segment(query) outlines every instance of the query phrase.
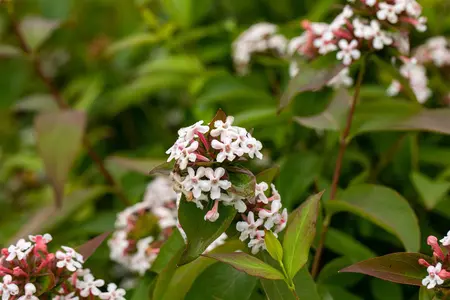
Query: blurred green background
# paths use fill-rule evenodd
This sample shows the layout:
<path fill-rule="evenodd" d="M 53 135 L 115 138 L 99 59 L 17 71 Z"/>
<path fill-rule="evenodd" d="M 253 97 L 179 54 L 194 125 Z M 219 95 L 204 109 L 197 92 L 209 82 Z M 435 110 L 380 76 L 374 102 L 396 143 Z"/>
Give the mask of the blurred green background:
<path fill-rule="evenodd" d="M 242 77 L 236 75 L 232 65 L 231 44 L 240 33 L 254 23 L 263 21 L 278 24 L 281 32 L 292 38 L 301 34 L 300 20 L 324 21 L 334 17 L 344 2 L 335 0 L 52 0 L 13 0 L 16 22 L 33 17 L 60 22 L 36 50 L 45 72 L 71 107 L 86 112 L 88 117 L 87 138 L 132 202 L 140 202 L 149 179 L 146 172 L 165 159 L 164 151 L 174 143 L 177 129 L 201 119 L 208 121 L 219 107 L 236 118 L 236 124 L 254 130 L 253 135 L 264 143 L 265 160 L 254 167 L 257 171 L 277 163 L 281 168 L 278 185 L 285 206 L 292 210 L 311 193 L 329 188 L 338 146 L 338 133 L 322 132 L 305 128 L 292 121 L 292 116 L 306 116 L 322 112 L 333 95 L 331 90 L 302 94 L 280 115 L 276 114 L 278 103 L 289 79 L 287 62 L 266 56 L 255 56 L 250 74 Z M 95 235 L 113 229 L 115 216 L 124 206 L 108 187 L 100 173 L 84 150 L 77 156 L 68 180 L 62 210 L 54 211 L 52 191 L 46 180 L 42 161 L 36 149 L 33 121 L 37 114 L 56 109 L 51 93 L 36 73 L 30 56 L 16 52 L 19 45 L 6 4 L 2 3 L 0 13 L 0 212 L 0 246 L 6 246 L 18 237 L 31 232 L 50 232 L 58 244 L 78 245 Z M 394 188 L 409 201 L 419 218 L 423 237 L 431 233 L 442 235 L 449 229 L 450 209 L 449 185 L 450 163 L 450 138 L 432 133 L 382 133 L 367 133 L 354 139 L 346 154 L 341 183 L 342 188 L 354 182 L 367 182 L 383 184 Z M 379 255 L 404 250 L 399 241 L 392 235 L 360 217 L 344 213 L 332 220 L 338 239 L 328 244 L 324 257 L 327 264 L 318 279 L 326 299 L 416 299 L 416 289 L 402 287 L 354 274 L 335 274 L 338 269 L 355 261 L 355 255 L 341 251 L 339 244 L 357 243 L 360 251 Z M 412 45 L 418 45 L 431 35 L 450 35 L 450 2 L 446 0 L 420 0 L 429 21 L 429 33 L 412 36 Z M 391 79 L 387 72 L 371 64 L 362 91 L 362 101 L 386 99 L 385 90 Z M 439 181 L 444 191 L 431 211 L 424 209 L 423 200 L 410 179 L 414 172 L 430 177 L 429 190 L 436 190 L 434 179 L 440 174 Z M 122 279 L 108 258 L 108 249 L 104 244 L 87 264 L 98 276 L 113 281 Z M 40 24 L 32 18 L 29 34 L 39 36 Z M 440 106 L 435 99 L 426 106 Z M 62 140 L 53 147 L 61 147 Z"/>

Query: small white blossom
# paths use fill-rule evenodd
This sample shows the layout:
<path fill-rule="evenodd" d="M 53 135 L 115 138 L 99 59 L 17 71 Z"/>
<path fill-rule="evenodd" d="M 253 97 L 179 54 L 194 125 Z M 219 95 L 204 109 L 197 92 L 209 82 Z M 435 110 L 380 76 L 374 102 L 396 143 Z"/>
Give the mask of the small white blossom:
<path fill-rule="evenodd" d="M 244 213 L 247 209 L 247 207 L 245 203 L 243 198 L 238 195 L 233 193 L 229 194 L 222 193 L 220 199 L 221 203 L 227 206 L 234 206 L 236 210 L 240 213 Z"/>
<path fill-rule="evenodd" d="M 80 289 L 80 295 L 83 297 L 87 297 L 90 295 L 99 296 L 101 292 L 99 288 L 100 287 L 101 287 L 105 284 L 104 280 L 98 279 L 96 280 L 92 274 L 88 274 L 84 276 L 82 281 L 78 281 L 77 286 L 78 289 Z"/>
<path fill-rule="evenodd" d="M 220 151 L 217 155 L 217 159 L 216 157 L 217 162 L 222 162 L 226 160 L 233 161 L 237 156 L 241 157 L 240 156 L 244 155 L 244 149 L 241 148 L 240 145 L 239 141 L 233 141 L 232 139 L 228 138 L 222 138 L 222 142 L 221 142 L 217 140 L 213 140 L 211 143 L 212 148 L 213 148 Z"/>
<path fill-rule="evenodd" d="M 227 180 L 223 180 L 221 179 L 225 174 L 225 169 L 221 167 L 214 169 L 210 168 L 206 168 L 205 173 L 206 177 L 210 180 L 209 181 L 207 185 L 205 185 L 205 191 L 209 192 L 210 190 L 210 195 L 211 199 L 216 200 L 214 199 L 219 199 L 221 195 L 221 189 L 226 190 L 230 188 L 231 186 L 231 182 Z"/>
<path fill-rule="evenodd" d="M 268 199 L 266 195 L 265 196 L 265 191 L 269 190 L 268 189 L 268 184 L 265 182 L 261 182 L 255 185 L 255 198 L 257 203 L 262 203 L 266 204 L 268 203 Z"/>
<path fill-rule="evenodd" d="M 178 133 L 180 138 L 184 139 L 186 141 L 190 141 L 199 135 L 197 134 L 199 133 L 204 134 L 209 131 L 209 126 L 203 125 L 203 121 L 198 121 L 198 122 L 188 127 L 183 128 L 179 129 Z"/>
<path fill-rule="evenodd" d="M 237 222 L 236 227 L 236 229 L 240 232 L 241 232 L 240 236 L 240 240 L 243 241 L 247 239 L 247 238 L 251 238 L 251 239 L 255 237 L 257 233 L 258 227 L 262 225 L 264 220 L 260 219 L 259 219 L 255 221 L 254 216 L 254 212 L 250 211 L 247 216 L 247 221 L 241 221 Z"/>
<path fill-rule="evenodd" d="M 438 274 L 442 271 L 442 265 L 443 264 L 439 263 L 435 266 L 430 266 L 426 269 L 429 275 L 425 277 L 422 281 L 422 285 L 427 287 L 428 289 L 432 289 L 437 285 L 442 285 L 444 282 L 444 280 L 440 278 Z"/>
<path fill-rule="evenodd" d="M 360 59 L 361 53 L 357 48 L 358 46 L 358 42 L 356 40 L 352 40 L 349 44 L 347 40 L 343 39 L 339 41 L 339 46 L 341 50 L 341 51 L 337 52 L 336 56 L 338 60 L 342 60 L 345 65 L 350 65 L 354 59 L 355 60 Z"/>
<path fill-rule="evenodd" d="M 252 249 L 251 252 L 254 256 L 255 255 L 261 250 L 262 250 L 266 249 L 264 237 L 265 233 L 263 230 L 258 230 L 255 239 L 251 239 L 248 244 L 248 247 Z"/>
<path fill-rule="evenodd" d="M 9 246 L 8 251 L 9 255 L 6 257 L 6 261 L 11 261 L 15 259 L 17 257 L 18 261 L 24 259 L 29 252 L 29 251 L 26 250 L 31 250 L 31 248 L 29 248 L 33 245 L 29 242 L 27 242 L 23 239 L 21 239 L 16 243 L 18 244 Z"/>
<path fill-rule="evenodd" d="M 204 177 L 206 168 L 202 167 L 199 167 L 196 172 L 193 168 L 188 167 L 188 175 L 183 182 L 183 185 L 186 191 L 192 191 L 195 198 L 199 198 L 203 189 L 204 191 L 207 185 L 207 181 L 200 179 Z"/>
<path fill-rule="evenodd" d="M 323 55 L 334 51 L 338 49 L 334 41 L 334 35 L 331 30 L 327 30 L 326 32 L 319 37 L 315 39 L 313 43 L 314 47 L 318 48 L 318 52 Z"/>
<path fill-rule="evenodd" d="M 349 87 L 353 85 L 353 80 L 349 75 L 349 68 L 344 68 L 333 78 L 327 83 L 327 86 L 334 87 L 332 88 L 337 89 L 343 87 Z"/>
<path fill-rule="evenodd" d="M 33 295 L 36 293 L 36 287 L 31 283 L 27 283 L 24 288 L 25 290 L 25 295 L 22 296 L 17 299 L 20 300 L 39 300 L 39 298 Z"/>
<path fill-rule="evenodd" d="M 223 138 L 227 139 L 230 138 L 230 134 L 232 134 L 232 125 L 234 121 L 234 117 L 228 115 L 225 122 L 221 121 L 223 120 L 218 120 L 214 122 L 214 125 L 215 129 L 212 129 L 210 133 L 212 137 L 216 137 L 220 136 L 221 140 Z"/>
<path fill-rule="evenodd" d="M 282 206 L 280 200 L 273 200 L 271 204 L 271 210 L 265 209 L 260 210 L 258 214 L 260 218 L 265 219 L 265 223 L 264 225 L 266 229 L 270 229 L 274 226 L 275 222 L 275 220 L 279 217 L 278 213 Z"/>
<path fill-rule="evenodd" d="M 450 230 L 445 237 L 440 240 L 440 242 L 441 242 L 443 246 L 450 246 Z"/>
<path fill-rule="evenodd" d="M 10 275 L 5 275 L 3 278 L 3 282 L 4 283 L 0 284 L 0 295 L 2 295 L 2 300 L 7 300 L 11 297 L 9 296 L 14 296 L 18 294 L 19 293 L 19 289 L 17 285 L 13 283 L 12 282 L 12 276 Z"/>
<path fill-rule="evenodd" d="M 377 0 L 365 0 L 365 4 L 368 6 L 373 7 L 377 2 Z"/>
<path fill-rule="evenodd" d="M 371 20 L 370 26 L 372 31 L 373 41 L 372 39 L 372 44 L 375 49 L 379 50 L 383 49 L 385 45 L 390 45 L 393 43 L 393 39 L 386 32 L 382 30 L 379 22 L 375 20 Z"/>
<path fill-rule="evenodd" d="M 381 2 L 383 3 L 379 3 L 379 9 L 377 12 L 377 18 L 380 20 L 386 20 L 395 25 L 398 21 L 398 14 L 402 12 L 401 11 L 398 6 L 397 8 L 395 5 L 391 5 L 385 2 Z"/>
<path fill-rule="evenodd" d="M 124 296 L 125 296 L 126 293 L 125 290 L 120 288 L 118 289 L 117 285 L 113 283 L 109 283 L 107 287 L 107 292 L 101 293 L 99 296 L 100 299 L 109 300 L 125 300 Z"/>
<path fill-rule="evenodd" d="M 262 143 L 253 137 L 249 136 L 246 140 L 242 142 L 242 147 L 243 151 L 249 155 L 249 157 L 253 159 L 255 156 L 259 159 L 263 159 L 263 155 L 260 151 L 262 148 Z"/>
<path fill-rule="evenodd" d="M 74 272 L 78 269 L 82 268 L 83 259 L 82 255 L 81 255 L 71 248 L 66 246 L 62 246 L 63 250 L 65 250 L 66 253 L 59 251 L 56 252 L 56 258 L 58 261 L 56 265 L 59 268 L 67 268 L 67 270 Z"/>
<path fill-rule="evenodd" d="M 66 295 L 60 295 L 53 298 L 52 300 L 79 300 L 79 297 L 77 296 L 75 296 L 75 292 L 72 292 Z"/>
<path fill-rule="evenodd" d="M 397 96 L 400 92 L 402 87 L 399 81 L 395 80 L 394 80 L 388 88 L 386 92 L 388 96 Z"/>

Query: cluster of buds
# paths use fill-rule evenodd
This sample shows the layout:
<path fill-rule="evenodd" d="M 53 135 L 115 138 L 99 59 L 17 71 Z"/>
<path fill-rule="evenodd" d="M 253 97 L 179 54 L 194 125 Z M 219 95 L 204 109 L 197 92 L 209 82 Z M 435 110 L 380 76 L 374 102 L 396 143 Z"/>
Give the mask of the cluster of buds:
<path fill-rule="evenodd" d="M 177 196 L 172 187 L 171 181 L 167 178 L 162 176 L 154 179 L 147 187 L 144 200 L 126 209 L 118 214 L 115 225 L 116 229 L 112 237 L 108 242 L 110 249 L 110 258 L 122 265 L 131 271 L 143 275 L 146 271 L 150 269 L 159 252 L 159 248 L 170 235 L 177 224 Z"/>
<path fill-rule="evenodd" d="M 428 79 L 426 71 L 426 66 L 431 65 L 440 68 L 444 68 L 450 66 L 450 47 L 448 40 L 444 37 L 435 37 L 430 39 L 424 44 L 420 46 L 415 50 L 411 59 L 401 57 L 403 64 L 400 68 L 400 74 L 408 80 L 412 90 L 415 94 L 417 99 L 420 103 L 424 103 L 431 97 L 432 93 L 428 86 Z M 403 88 L 400 82 L 394 79 L 387 91 L 388 96 L 396 96 L 401 92 Z"/>
<path fill-rule="evenodd" d="M 253 25 L 241 34 L 234 42 L 232 46 L 233 50 L 233 58 L 235 66 L 239 74 L 243 75 L 248 73 L 250 63 L 252 55 L 259 53 L 264 53 L 271 52 L 278 56 L 283 55 L 285 51 L 287 43 L 287 39 L 282 35 L 277 33 L 278 29 L 276 25 L 268 23 L 258 23 Z"/>
<path fill-rule="evenodd" d="M 271 191 L 272 195 L 267 198 L 266 193 L 269 189 L 269 185 L 265 182 L 260 183 L 256 184 L 255 197 L 249 200 L 249 204 L 246 214 L 242 214 L 242 218 L 244 221 L 237 222 L 236 228 L 240 233 L 240 240 L 243 241 L 249 239 L 248 246 L 254 254 L 258 253 L 261 249 L 265 249 L 264 237 L 265 235 L 265 230 L 271 230 L 275 236 L 285 228 L 287 224 L 287 220 L 288 216 L 286 208 L 282 210 L 281 198 L 280 195 L 273 184 L 271 184 Z M 257 218 L 255 219 L 255 214 Z"/>
<path fill-rule="evenodd" d="M 280 212 L 282 208 L 280 196 L 273 185 L 271 189 L 273 196 L 267 197 L 269 190 L 268 184 L 264 182 L 250 184 L 242 191 L 239 175 L 246 174 L 253 179 L 255 176 L 248 170 L 241 167 L 241 163 L 254 158 L 262 159 L 262 143 L 257 140 L 244 128 L 233 125 L 234 117 L 222 115 L 221 117 L 217 117 L 208 125 L 203 125 L 203 121 L 179 130 L 179 138 L 167 152 L 170 156 L 168 161 L 175 159 L 176 163 L 171 174 L 175 190 L 183 194 L 182 201 L 194 202 L 198 208 L 203 210 L 205 206 L 212 207 L 204 214 L 204 219 L 211 222 L 217 221 L 220 215 L 219 205 L 232 206 L 237 210 L 244 221 L 238 222 L 237 230 L 241 232 L 241 241 L 250 238 L 249 246 L 253 253 L 257 253 L 260 249 L 264 249 L 264 227 L 277 233 L 284 229 L 287 219 L 287 211 Z M 255 214 L 259 217 L 255 223 Z"/>
<path fill-rule="evenodd" d="M 54 254 L 48 251 L 47 244 L 51 242 L 52 238 L 49 234 L 29 236 L 29 242 L 22 238 L 14 245 L 2 249 L 0 260 L 0 277 L 2 277 L 0 285 L 0 295 L 3 300 L 27 300 L 50 299 L 58 300 L 67 299 L 77 300 L 82 299 L 97 299 L 124 300 L 125 290 L 117 288 L 116 284 L 109 284 L 105 293 L 98 289 L 106 284 L 102 279 L 95 279 L 88 269 L 83 269 L 83 256 L 70 247 L 64 246 Z"/>
<path fill-rule="evenodd" d="M 419 264 L 423 266 L 427 267 L 428 276 L 427 276 L 422 280 L 422 284 L 428 288 L 428 289 L 432 289 L 439 285 L 443 285 L 444 281 L 450 279 L 450 267 L 449 263 L 450 259 L 450 253 L 448 250 L 446 255 L 440 246 L 438 239 L 434 236 L 429 236 L 427 239 L 427 244 L 433 249 L 434 264 L 432 265 L 424 259 L 419 259 Z M 445 237 L 439 241 L 445 249 L 449 250 L 450 247 L 450 230 Z"/>

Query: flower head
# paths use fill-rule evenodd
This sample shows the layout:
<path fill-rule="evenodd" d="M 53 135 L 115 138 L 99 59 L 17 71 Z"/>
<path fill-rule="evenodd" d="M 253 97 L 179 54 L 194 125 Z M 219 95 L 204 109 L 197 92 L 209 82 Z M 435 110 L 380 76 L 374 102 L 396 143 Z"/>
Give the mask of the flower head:
<path fill-rule="evenodd" d="M 427 268 L 428 276 L 425 277 L 422 281 L 422 285 L 427 286 L 428 289 L 432 289 L 437 285 L 442 285 L 444 282 L 444 280 L 440 278 L 439 273 L 440 273 L 442 269 L 442 265 L 443 264 L 439 263 L 435 266 L 430 266 Z"/>

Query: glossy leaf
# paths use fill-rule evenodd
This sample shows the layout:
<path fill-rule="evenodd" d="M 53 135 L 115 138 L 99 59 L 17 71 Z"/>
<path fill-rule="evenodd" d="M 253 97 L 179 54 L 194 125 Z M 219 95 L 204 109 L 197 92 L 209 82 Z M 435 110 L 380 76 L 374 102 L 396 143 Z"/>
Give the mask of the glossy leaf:
<path fill-rule="evenodd" d="M 21 32 L 24 37 L 25 42 L 29 48 L 33 51 L 37 50 L 52 34 L 59 26 L 61 24 L 57 21 L 44 19 L 39 17 L 30 16 L 23 19 L 19 26 Z"/>
<path fill-rule="evenodd" d="M 171 279 L 175 273 L 177 268 L 177 263 L 182 255 L 183 251 L 181 250 L 180 250 L 172 257 L 165 267 L 159 274 L 156 280 L 155 287 L 153 293 L 153 299 L 163 299 L 165 295 L 169 288 Z"/>
<path fill-rule="evenodd" d="M 196 280 L 186 296 L 185 300 L 195 300 L 199 299 L 206 300 L 214 300 L 218 299 L 227 300 L 231 300 L 240 299 L 245 300 L 249 299 L 256 285 L 258 278 L 250 276 L 243 272 L 241 272 L 229 265 L 221 263 L 216 263 L 206 269 Z"/>
<path fill-rule="evenodd" d="M 150 159 L 145 159 L 133 158 L 118 156 L 111 156 L 107 158 L 106 162 L 112 165 L 116 165 L 126 170 L 132 171 L 140 173 L 144 175 L 149 175 L 149 172 L 157 173 L 155 168 L 162 166 L 161 165 L 165 165 L 164 160 Z M 168 166 L 172 166 L 169 163 Z"/>
<path fill-rule="evenodd" d="M 444 197 L 450 189 L 450 182 L 437 180 L 432 180 L 426 176 L 418 172 L 413 172 L 411 175 L 411 179 L 414 186 L 424 203 L 426 208 L 429 210 L 433 209 Z"/>
<path fill-rule="evenodd" d="M 187 247 L 183 254 L 179 263 L 181 265 L 188 263 L 194 260 L 205 251 L 205 249 L 227 229 L 236 215 L 236 210 L 231 206 L 227 206 L 219 205 L 219 219 L 214 222 L 205 221 L 204 217 L 207 212 L 213 205 L 213 201 L 210 201 L 209 206 L 207 206 L 202 210 L 198 208 L 194 203 L 186 201 L 185 197 L 183 196 L 180 202 L 178 213 L 180 223 L 187 236 Z"/>
<path fill-rule="evenodd" d="M 347 272 L 364 274 L 392 282 L 411 285 L 422 286 L 421 281 L 427 274 L 426 268 L 418 264 L 418 260 L 421 258 L 430 261 L 432 259 L 419 253 L 392 253 L 384 256 L 373 258 L 357 263 L 342 270 L 339 272 Z"/>
<path fill-rule="evenodd" d="M 150 270 L 156 273 L 160 273 L 175 255 L 182 249 L 186 246 L 183 238 L 178 230 L 174 228 L 174 232 L 162 246 L 155 261 L 153 263 Z"/>
<path fill-rule="evenodd" d="M 343 232 L 333 228 L 330 228 L 327 233 L 327 237 L 325 240 L 325 247 L 336 253 L 347 257 L 354 262 L 364 260 L 376 256 L 374 252 L 369 248 L 349 235 Z"/>
<path fill-rule="evenodd" d="M 148 299 L 150 298 L 151 290 L 151 284 L 154 279 L 153 276 L 145 276 L 147 277 L 140 278 L 140 279 L 132 295 L 131 300 L 137 300 Z"/>
<path fill-rule="evenodd" d="M 47 174 L 54 190 L 57 205 L 61 206 L 64 193 L 64 186 L 70 169 L 82 144 L 82 140 L 86 124 L 86 116 L 81 112 L 65 110 L 67 111 L 45 113 L 38 116 L 35 120 L 35 128 L 37 135 L 37 147 L 44 163 Z"/>
<path fill-rule="evenodd" d="M 215 127 L 215 122 L 218 121 L 226 122 L 227 115 L 225 113 L 222 109 L 218 109 L 215 115 L 211 121 L 209 123 L 210 130 L 214 129 Z"/>
<path fill-rule="evenodd" d="M 427 289 L 426 287 L 422 286 L 419 291 L 419 300 L 438 300 L 434 291 L 432 290 Z"/>
<path fill-rule="evenodd" d="M 308 259 L 310 248 L 315 236 L 316 230 L 316 224 L 319 212 L 320 200 L 322 193 L 320 193 L 312 196 L 289 216 L 289 221 L 285 233 L 283 243 L 283 252 L 284 250 L 283 262 L 289 277 L 293 278 L 300 269 L 304 266 Z"/>
<path fill-rule="evenodd" d="M 270 185 L 278 175 L 280 171 L 280 169 L 277 165 L 277 167 L 273 167 L 265 170 L 261 172 L 256 175 L 256 181 L 257 183 L 264 182 L 268 183 Z"/>
<path fill-rule="evenodd" d="M 303 63 L 299 66 L 300 70 L 299 72 L 289 83 L 286 92 L 282 95 L 279 106 L 278 110 L 279 112 L 289 105 L 289 104 L 295 96 L 303 92 L 310 91 L 316 91 L 322 88 L 344 68 L 345 66 L 341 64 L 325 69 L 318 70 L 313 68 L 305 63 Z"/>
<path fill-rule="evenodd" d="M 106 232 L 90 240 L 77 248 L 77 252 L 83 256 L 84 261 L 88 261 L 87 260 L 97 249 L 105 240 L 111 233 L 112 232 Z"/>
<path fill-rule="evenodd" d="M 403 299 L 402 289 L 400 285 L 386 281 L 384 281 L 374 278 L 373 277 L 370 283 L 371 283 L 371 287 L 372 293 L 374 296 L 375 300 L 395 299 L 399 299 L 399 300 Z"/>
<path fill-rule="evenodd" d="M 281 244 L 277 237 L 270 231 L 265 230 L 265 234 L 264 239 L 265 239 L 265 243 L 267 250 L 273 259 L 274 259 L 279 262 L 282 262 L 283 256 L 283 249 Z"/>
<path fill-rule="evenodd" d="M 340 270 L 353 264 L 355 261 L 348 257 L 342 256 L 333 259 L 325 264 L 322 268 L 317 279 L 317 283 L 320 284 L 334 285 L 344 287 L 352 287 L 359 283 L 364 277 L 362 274 L 352 273 L 339 273 Z"/>
<path fill-rule="evenodd" d="M 338 200 L 331 201 L 327 203 L 327 209 L 331 212 L 349 211 L 371 221 L 396 236 L 401 240 L 407 251 L 418 251 L 420 242 L 420 231 L 417 218 L 414 212 L 405 199 L 395 191 L 387 187 L 367 184 L 361 184 L 350 187 L 342 193 L 338 195 Z"/>
<path fill-rule="evenodd" d="M 258 259 L 248 254 L 241 252 L 237 252 L 235 253 L 207 254 L 203 256 L 215 259 L 224 263 L 228 264 L 232 266 L 238 270 L 246 273 L 250 275 L 267 279 L 276 280 L 280 280 L 284 279 L 283 274 L 278 270 Z"/>

